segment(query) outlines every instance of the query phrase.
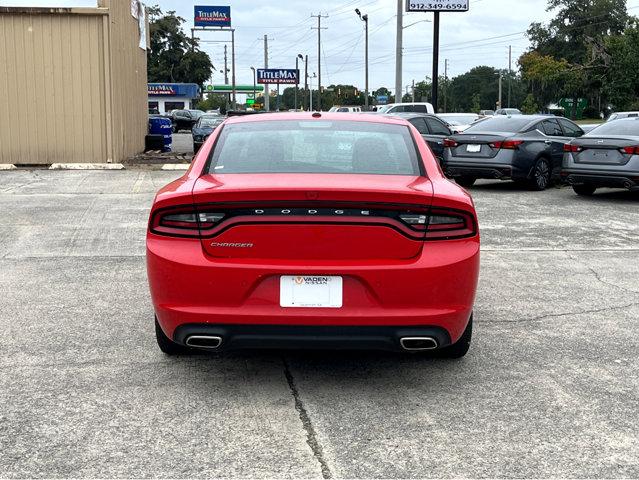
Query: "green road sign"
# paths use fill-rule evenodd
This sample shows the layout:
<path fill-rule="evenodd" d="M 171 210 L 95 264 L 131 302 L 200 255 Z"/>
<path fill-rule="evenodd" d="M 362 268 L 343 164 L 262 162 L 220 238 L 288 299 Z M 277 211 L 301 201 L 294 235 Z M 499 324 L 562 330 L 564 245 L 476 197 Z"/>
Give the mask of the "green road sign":
<path fill-rule="evenodd" d="M 255 104 L 255 100 L 250 98 L 248 100 L 247 98 L 246 104 L 249 105 L 253 105 Z"/>

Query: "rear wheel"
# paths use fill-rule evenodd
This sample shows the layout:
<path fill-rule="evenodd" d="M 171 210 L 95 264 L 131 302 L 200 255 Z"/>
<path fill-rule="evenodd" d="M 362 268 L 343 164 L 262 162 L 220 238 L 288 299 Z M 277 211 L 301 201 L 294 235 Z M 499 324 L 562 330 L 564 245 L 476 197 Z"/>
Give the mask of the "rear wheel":
<path fill-rule="evenodd" d="M 447 347 L 445 347 L 438 352 L 441 357 L 454 359 L 458 359 L 464 357 L 469 350 L 471 342 L 472 334 L 473 316 L 472 313 L 467 326 L 464 332 L 460 338 L 457 342 Z"/>
<path fill-rule="evenodd" d="M 458 185 L 465 187 L 470 187 L 474 184 L 477 179 L 475 177 L 463 175 L 461 176 L 455 177 L 455 180 Z"/>
<path fill-rule="evenodd" d="M 541 191 L 545 190 L 550 184 L 551 178 L 551 169 L 549 161 L 545 158 L 541 158 L 537 160 L 535 165 L 530 179 L 529 184 L 532 190 Z"/>
<path fill-rule="evenodd" d="M 593 195 L 596 189 L 596 187 L 592 185 L 586 184 L 581 184 L 579 185 L 573 185 L 573 189 L 575 193 L 581 196 L 589 196 Z"/>
<path fill-rule="evenodd" d="M 187 347 L 181 345 L 172 341 L 165 335 L 158 322 L 156 317 L 155 322 L 155 328 L 156 338 L 158 346 L 162 352 L 168 355 L 183 355 L 188 354 L 193 351 Z"/>

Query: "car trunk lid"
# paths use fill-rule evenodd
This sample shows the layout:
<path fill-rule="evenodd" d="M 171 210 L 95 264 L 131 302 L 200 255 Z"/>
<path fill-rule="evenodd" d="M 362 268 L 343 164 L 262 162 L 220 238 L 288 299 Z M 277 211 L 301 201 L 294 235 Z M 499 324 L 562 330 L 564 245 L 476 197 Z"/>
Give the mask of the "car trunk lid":
<path fill-rule="evenodd" d="M 193 200 L 199 213 L 224 215 L 223 219 L 211 228 L 202 230 L 202 246 L 207 255 L 216 258 L 260 259 L 321 260 L 404 259 L 416 257 L 421 251 L 424 232 L 403 223 L 398 215 L 425 213 L 432 200 L 432 185 L 427 178 L 412 176 L 372 175 L 278 174 L 229 174 L 225 175 L 206 175 L 198 179 L 193 190 Z"/>
<path fill-rule="evenodd" d="M 496 156 L 500 149 L 498 145 L 512 135 L 507 133 L 499 134 L 486 133 L 481 135 L 480 133 L 474 134 L 467 133 L 453 136 L 452 138 L 457 144 L 457 146 L 449 148 L 453 157 L 464 157 L 464 160 L 483 160 L 493 158 Z"/>
<path fill-rule="evenodd" d="M 573 156 L 575 163 L 584 164 L 611 165 L 623 165 L 627 163 L 635 152 L 639 150 L 639 142 L 635 139 L 623 137 L 582 137 L 582 138 L 571 141 L 571 145 L 579 149 L 573 152 Z"/>

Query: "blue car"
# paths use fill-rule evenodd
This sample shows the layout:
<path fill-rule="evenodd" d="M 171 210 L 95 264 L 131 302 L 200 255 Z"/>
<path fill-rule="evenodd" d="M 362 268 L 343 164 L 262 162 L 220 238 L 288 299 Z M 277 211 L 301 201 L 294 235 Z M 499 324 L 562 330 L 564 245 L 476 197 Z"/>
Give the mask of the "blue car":
<path fill-rule="evenodd" d="M 201 116 L 192 129 L 193 145 L 194 153 L 197 153 L 200 148 L 214 129 L 224 121 L 225 117 L 218 115 L 212 115 L 206 114 Z"/>

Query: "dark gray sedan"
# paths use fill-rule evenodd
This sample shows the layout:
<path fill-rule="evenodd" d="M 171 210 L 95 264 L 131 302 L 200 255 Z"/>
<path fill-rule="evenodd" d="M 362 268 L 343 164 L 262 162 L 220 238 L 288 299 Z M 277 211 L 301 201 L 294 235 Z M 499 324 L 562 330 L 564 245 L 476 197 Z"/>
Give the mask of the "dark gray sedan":
<path fill-rule="evenodd" d="M 598 187 L 604 187 L 625 188 L 631 190 L 639 190 L 639 118 L 624 118 L 603 124 L 591 131 L 581 138 L 572 141 L 564 147 L 565 152 L 561 174 L 563 179 L 573 186 L 574 191 L 580 195 L 592 195 Z"/>
<path fill-rule="evenodd" d="M 493 116 L 470 126 L 463 134 L 454 135 L 444 140 L 444 166 L 446 173 L 463 186 L 470 186 L 479 178 L 511 180 L 524 185 L 534 190 L 544 190 L 550 185 L 553 178 L 558 178 L 561 169 L 564 145 L 573 139 L 584 135 L 583 130 L 570 120 L 550 116 L 533 115 Z"/>
<path fill-rule="evenodd" d="M 452 135 L 452 131 L 445 121 L 433 114 L 413 113 L 394 113 L 387 115 L 403 118 L 413 125 L 418 131 L 429 146 L 434 155 L 441 165 L 443 161 L 444 149 L 444 139 Z"/>

